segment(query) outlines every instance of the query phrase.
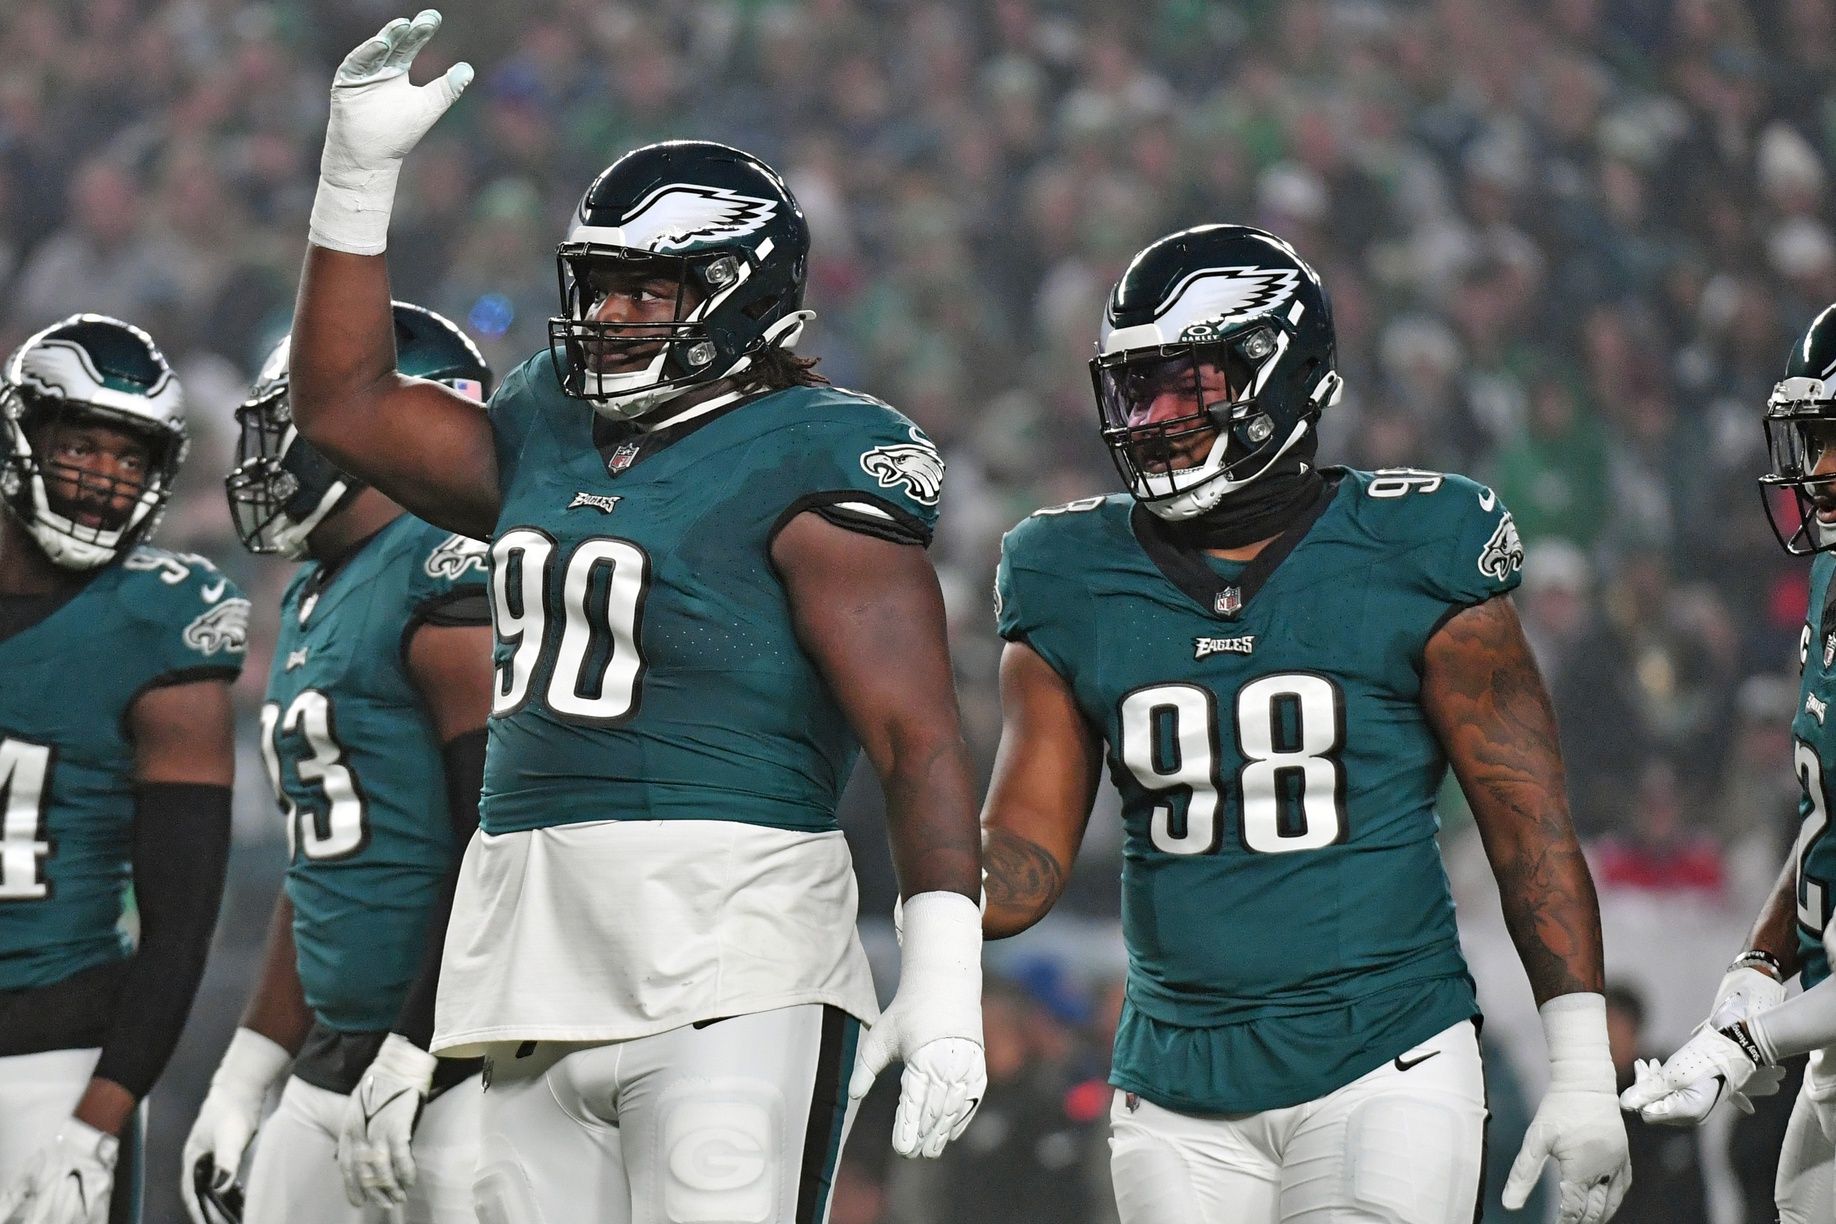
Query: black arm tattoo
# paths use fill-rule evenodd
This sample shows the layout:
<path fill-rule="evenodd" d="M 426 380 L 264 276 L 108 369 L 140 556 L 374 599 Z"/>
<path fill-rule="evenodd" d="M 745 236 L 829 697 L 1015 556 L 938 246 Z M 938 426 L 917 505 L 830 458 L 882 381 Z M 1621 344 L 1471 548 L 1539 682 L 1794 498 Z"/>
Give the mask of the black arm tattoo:
<path fill-rule="evenodd" d="M 990 828 L 984 830 L 983 849 L 986 899 L 990 918 L 999 920 L 1002 935 L 1013 934 L 1033 924 L 1049 910 L 1062 891 L 1065 883 L 1065 869 L 1046 849 L 1006 829 Z"/>
<path fill-rule="evenodd" d="M 1502 596 L 1455 615 L 1430 641 L 1425 658 L 1423 703 L 1471 806 L 1498 883 L 1504 916 L 1538 1003 L 1562 994 L 1603 990 L 1603 958 L 1596 892 L 1569 817 L 1554 711 L 1511 604 Z"/>

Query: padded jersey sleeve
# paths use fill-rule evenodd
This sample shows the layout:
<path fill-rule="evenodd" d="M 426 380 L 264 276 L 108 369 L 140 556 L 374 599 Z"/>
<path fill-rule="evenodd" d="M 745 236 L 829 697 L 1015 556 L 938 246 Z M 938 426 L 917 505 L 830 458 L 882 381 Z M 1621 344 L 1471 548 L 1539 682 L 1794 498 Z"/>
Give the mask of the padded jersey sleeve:
<path fill-rule="evenodd" d="M 1429 593 L 1451 606 L 1472 606 L 1515 589 L 1520 583 L 1525 554 L 1514 519 L 1493 490 L 1458 475 L 1447 475 L 1445 486 L 1432 495 L 1442 543 L 1420 550 L 1421 578 Z"/>
<path fill-rule="evenodd" d="M 811 509 L 841 527 L 897 542 L 929 546 L 937 522 L 945 464 L 935 445 L 916 425 L 886 405 L 862 398 L 830 410 L 821 418 L 791 427 L 789 442 L 798 472 L 797 489 L 770 529 L 772 538 L 796 515 Z"/>
<path fill-rule="evenodd" d="M 409 628 L 425 623 L 444 625 L 485 625 L 490 623 L 488 596 L 489 555 L 486 543 L 423 524 L 409 551 L 409 571 L 407 583 Z"/>
<path fill-rule="evenodd" d="M 532 375 L 547 372 L 550 358 L 545 351 L 534 355 L 512 370 L 495 391 L 486 408 L 492 428 L 500 491 L 507 491 L 514 480 L 524 447 L 528 439 L 536 409 L 530 385 Z"/>
<path fill-rule="evenodd" d="M 135 600 L 151 643 L 148 655 L 156 671 L 143 688 L 214 678 L 235 680 L 246 661 L 250 600 L 213 564 L 202 556 L 141 547 L 122 560 L 123 566 L 137 574 Z"/>
<path fill-rule="evenodd" d="M 1073 678 L 1072 660 L 1076 658 L 1075 641 L 1079 631 L 1068 621 L 1075 612 L 1077 596 L 1057 577 L 1047 552 L 1049 527 L 1036 516 L 1022 522 L 1003 537 L 995 579 L 994 600 L 997 633 L 1006 641 L 1026 644 L 1069 683 Z"/>

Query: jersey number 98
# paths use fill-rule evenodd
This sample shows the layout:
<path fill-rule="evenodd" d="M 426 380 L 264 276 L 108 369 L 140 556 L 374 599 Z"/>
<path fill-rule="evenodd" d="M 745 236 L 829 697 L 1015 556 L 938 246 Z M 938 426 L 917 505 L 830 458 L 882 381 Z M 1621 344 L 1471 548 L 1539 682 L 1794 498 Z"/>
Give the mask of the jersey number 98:
<path fill-rule="evenodd" d="M 1255 679 L 1238 690 L 1233 711 L 1236 746 L 1244 763 L 1235 774 L 1240 843 L 1252 853 L 1281 853 L 1317 849 L 1347 839 L 1344 770 L 1338 756 L 1344 740 L 1344 700 L 1336 683 L 1314 673 L 1279 673 Z M 1140 786 L 1163 796 L 1150 815 L 1150 837 L 1156 849 L 1172 855 L 1214 854 L 1220 847 L 1224 791 L 1219 775 L 1218 718 L 1212 691 L 1193 684 L 1169 683 L 1135 690 L 1121 699 L 1118 756 Z"/>

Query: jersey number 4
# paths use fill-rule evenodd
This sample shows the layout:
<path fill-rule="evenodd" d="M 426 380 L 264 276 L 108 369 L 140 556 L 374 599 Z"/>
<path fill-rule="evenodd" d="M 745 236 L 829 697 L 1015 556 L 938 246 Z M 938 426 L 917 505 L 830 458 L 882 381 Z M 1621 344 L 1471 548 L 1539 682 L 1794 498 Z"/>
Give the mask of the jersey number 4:
<path fill-rule="evenodd" d="M 43 900 L 51 895 L 51 887 L 46 877 L 46 864 L 54 848 L 46 827 L 54 749 L 49 746 L 8 738 L 0 741 L 0 854 L 0 902 Z"/>
<path fill-rule="evenodd" d="M 539 530 L 519 527 L 498 538 L 492 546 L 491 592 L 498 648 L 492 714 L 501 718 L 524 706 L 539 673 L 548 676 L 542 699 L 548 709 L 572 722 L 607 725 L 630 717 L 640 701 L 644 665 L 638 648 L 643 607 L 649 579 L 649 557 L 637 544 L 606 536 L 581 541 L 562 565 L 557 561 L 555 540 Z"/>
<path fill-rule="evenodd" d="M 1257 678 L 1237 691 L 1234 713 L 1235 744 L 1244 763 L 1235 774 L 1240 844 L 1253 853 L 1281 853 L 1317 849 L 1347 839 L 1344 771 L 1338 755 L 1343 746 L 1345 724 L 1343 694 L 1331 679 L 1312 673 L 1280 673 Z M 1141 787 L 1162 796 L 1150 815 L 1150 837 L 1157 850 L 1178 855 L 1212 854 L 1220 848 L 1225 789 L 1219 774 L 1219 728 L 1214 694 L 1198 685 L 1170 683 L 1135 690 L 1121 699 L 1119 757 Z"/>

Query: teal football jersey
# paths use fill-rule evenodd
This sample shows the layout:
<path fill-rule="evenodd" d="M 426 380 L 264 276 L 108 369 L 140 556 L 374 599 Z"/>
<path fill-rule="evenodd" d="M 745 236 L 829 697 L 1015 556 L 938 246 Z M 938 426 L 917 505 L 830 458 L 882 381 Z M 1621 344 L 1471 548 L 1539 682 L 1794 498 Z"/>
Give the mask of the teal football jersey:
<path fill-rule="evenodd" d="M 490 834 L 604 819 L 730 820 L 804 831 L 836 829 L 835 807 L 859 749 L 842 711 L 795 634 L 788 597 L 768 553 L 777 529 L 804 510 L 818 508 L 855 529 L 928 542 L 941 489 L 942 462 L 923 432 L 885 404 L 835 388 L 796 388 L 759 394 L 649 434 L 599 420 L 589 406 L 560 392 L 547 355 L 538 355 L 509 376 L 491 404 L 503 498 L 491 553 L 497 676 L 480 818 Z"/>
<path fill-rule="evenodd" d="M 1824 780 L 1836 774 L 1836 726 L 1826 726 L 1830 704 L 1836 700 L 1836 607 L 1832 607 L 1832 574 L 1836 572 L 1836 553 L 1818 553 L 1812 562 L 1809 611 L 1801 642 L 1801 695 L 1793 722 L 1794 766 L 1801 785 L 1800 830 L 1796 847 L 1798 934 L 1803 989 L 1809 989 L 1830 976 L 1830 964 L 1822 939 L 1836 891 L 1836 840 L 1829 836 L 1829 797 Z"/>
<path fill-rule="evenodd" d="M 1304 530 L 1291 531 L 1247 566 L 1176 548 L 1158 522 L 1123 494 L 1040 511 L 1005 536 L 996 589 L 999 633 L 1031 647 L 1066 680 L 1090 726 L 1101 729 L 1126 826 L 1122 889 L 1129 973 L 1111 1080 L 1165 1107 L 1202 1112 L 1250 1112 L 1317 1099 L 1477 1010 L 1437 845 L 1435 799 L 1447 762 L 1420 703 L 1422 649 L 1449 615 L 1515 587 L 1523 558 L 1513 522 L 1492 492 L 1458 476 L 1405 470 L 1374 473 L 1327 469 L 1331 482 Z"/>
<path fill-rule="evenodd" d="M 299 975 L 308 1004 L 323 1025 L 342 1032 L 379 1032 L 394 1025 L 420 962 L 429 912 L 440 898 L 444 876 L 463 851 L 452 830 L 440 741 L 408 671 L 405 654 L 412 632 L 431 617 L 442 617 L 469 601 L 482 624 L 487 561 L 484 545 L 402 514 L 330 570 L 314 561 L 301 566 L 285 593 L 261 721 L 261 745 L 288 835 L 290 858 L 285 885 L 294 910 L 293 932 Z"/>
<path fill-rule="evenodd" d="M 126 958 L 132 949 L 120 926 L 130 874 L 135 803 L 133 750 L 127 715 L 140 694 L 162 685 L 212 678 L 236 679 L 245 658 L 249 603 L 211 563 L 200 557 L 142 546 L 100 572 L 79 593 L 38 623 L 0 642 L 0 819 L 0 991 L 48 986 L 90 967 Z"/>

